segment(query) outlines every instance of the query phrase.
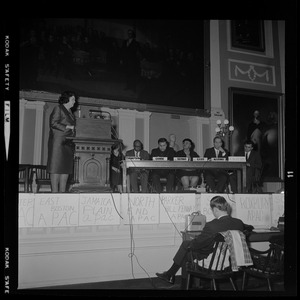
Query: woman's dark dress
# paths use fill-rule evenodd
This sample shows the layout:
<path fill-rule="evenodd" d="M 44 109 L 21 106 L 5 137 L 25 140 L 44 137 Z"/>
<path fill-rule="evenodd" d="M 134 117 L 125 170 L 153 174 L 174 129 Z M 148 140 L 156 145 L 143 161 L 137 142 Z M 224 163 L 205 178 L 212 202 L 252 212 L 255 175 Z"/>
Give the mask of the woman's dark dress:
<path fill-rule="evenodd" d="M 66 109 L 62 104 L 55 107 L 52 112 L 49 119 L 49 125 L 50 129 L 48 143 L 48 153 L 47 172 L 57 174 L 73 174 L 73 165 L 74 147 L 72 141 L 65 138 L 75 135 L 71 129 L 66 129 L 66 125 L 76 125 L 76 120 L 74 115 Z"/>
<path fill-rule="evenodd" d="M 110 180 L 111 188 L 113 188 L 117 186 L 118 185 L 122 185 L 122 177 L 123 179 L 122 173 L 122 169 L 121 164 L 123 159 L 124 161 L 124 155 L 120 154 L 117 156 L 115 156 L 112 152 L 110 159 Z M 117 172 L 112 169 L 112 167 L 114 167 L 121 171 L 120 172 L 120 173 Z"/>
<path fill-rule="evenodd" d="M 176 173 L 179 178 L 180 178 L 183 176 L 199 176 L 201 175 L 201 171 L 198 169 L 180 169 L 179 171 L 178 169 Z M 177 152 L 176 153 L 176 157 L 187 157 L 184 151 L 185 150 L 181 150 Z M 195 151 L 191 150 L 190 149 L 190 154 L 191 160 L 195 157 L 199 157 L 199 156 Z"/>

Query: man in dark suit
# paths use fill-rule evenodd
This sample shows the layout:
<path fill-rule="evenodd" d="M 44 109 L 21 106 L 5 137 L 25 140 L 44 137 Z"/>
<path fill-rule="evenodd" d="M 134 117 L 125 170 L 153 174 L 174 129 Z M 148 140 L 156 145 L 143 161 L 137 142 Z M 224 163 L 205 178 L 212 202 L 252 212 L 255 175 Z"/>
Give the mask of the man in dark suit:
<path fill-rule="evenodd" d="M 261 171 L 262 165 L 262 161 L 259 152 L 253 149 L 255 145 L 253 141 L 249 139 L 244 142 L 244 153 L 238 153 L 238 156 L 246 156 L 246 192 L 248 193 L 252 193 L 253 191 L 253 185 L 255 182 L 259 182 L 260 178 Z M 230 184 L 232 191 L 232 192 L 236 193 L 237 191 L 237 177 L 236 172 L 235 170 L 231 176 L 230 174 Z"/>
<path fill-rule="evenodd" d="M 169 169 L 163 170 L 165 169 L 155 169 L 151 171 L 152 182 L 154 189 L 155 193 L 160 193 L 162 192 L 162 188 L 160 180 L 160 178 L 166 178 L 167 180 L 166 190 L 167 192 L 171 192 L 174 190 L 175 170 Z M 168 142 L 166 138 L 159 138 L 158 143 L 158 147 L 153 149 L 152 149 L 150 158 L 153 159 L 153 157 L 167 157 L 168 160 L 173 161 L 176 152 L 173 148 L 169 147 Z"/>
<path fill-rule="evenodd" d="M 223 193 L 224 191 L 225 185 L 227 181 L 229 175 L 228 175 L 227 171 L 219 169 L 207 169 L 204 173 L 204 177 L 207 184 L 211 192 Z M 213 140 L 214 147 L 209 148 L 205 150 L 204 157 L 210 159 L 214 157 L 215 158 L 224 158 L 227 160 L 229 155 L 229 151 L 223 147 L 223 140 L 218 136 L 216 136 Z"/>
<path fill-rule="evenodd" d="M 139 192 L 138 181 L 138 177 L 140 177 L 141 186 L 141 190 L 143 194 L 148 192 L 148 181 L 149 171 L 145 169 L 137 169 L 129 168 L 129 172 L 128 170 L 130 181 L 130 186 L 132 190 L 133 193 L 137 193 Z M 128 150 L 125 155 L 127 157 L 134 157 L 140 160 L 149 160 L 150 158 L 149 153 L 145 150 L 143 150 L 143 146 L 141 141 L 136 139 L 133 143 L 133 148 L 132 150 Z"/>
<path fill-rule="evenodd" d="M 175 278 L 176 273 L 180 268 L 185 266 L 187 261 L 191 259 L 189 256 L 190 252 L 189 250 L 195 250 L 199 251 L 198 259 L 200 260 L 206 258 L 212 250 L 213 244 L 213 239 L 215 234 L 221 232 L 229 230 L 238 230 L 243 231 L 248 227 L 240 219 L 234 218 L 230 216 L 231 210 L 230 206 L 227 202 L 224 197 L 220 196 L 216 196 L 211 199 L 210 204 L 211 209 L 215 219 L 211 221 L 206 223 L 201 234 L 197 236 L 192 240 L 187 240 L 183 241 L 173 259 L 174 263 L 168 271 L 161 273 L 155 273 L 159 278 L 172 284 L 174 284 Z M 182 269 L 183 272 L 182 275 L 183 283 L 185 280 L 185 268 Z"/>

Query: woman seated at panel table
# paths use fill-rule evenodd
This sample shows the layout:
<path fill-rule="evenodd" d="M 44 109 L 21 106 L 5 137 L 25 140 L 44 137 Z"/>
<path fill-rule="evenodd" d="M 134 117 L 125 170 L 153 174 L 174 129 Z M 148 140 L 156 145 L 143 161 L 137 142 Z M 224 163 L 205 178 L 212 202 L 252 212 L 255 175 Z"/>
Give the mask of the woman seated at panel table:
<path fill-rule="evenodd" d="M 200 176 L 201 171 L 196 169 L 181 169 L 176 171 L 176 175 L 180 180 L 182 184 L 184 190 L 188 190 L 190 187 L 195 188 L 196 188 L 198 184 L 201 177 Z M 194 144 L 191 139 L 187 138 L 186 138 L 182 141 L 183 147 L 183 149 L 177 152 L 176 153 L 175 157 L 187 157 L 188 161 L 192 161 L 194 157 L 199 157 L 199 156 L 194 150 Z"/>

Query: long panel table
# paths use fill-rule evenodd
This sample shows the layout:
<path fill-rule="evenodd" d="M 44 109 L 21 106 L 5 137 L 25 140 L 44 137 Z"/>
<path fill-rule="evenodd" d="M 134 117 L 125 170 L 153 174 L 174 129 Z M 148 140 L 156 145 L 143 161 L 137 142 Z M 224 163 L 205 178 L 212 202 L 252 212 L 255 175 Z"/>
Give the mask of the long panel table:
<path fill-rule="evenodd" d="M 123 161 L 123 191 L 126 192 L 129 185 L 128 179 L 126 175 L 129 168 L 144 169 L 206 169 L 212 169 L 237 170 L 237 185 L 238 193 L 243 193 L 246 189 L 246 162 L 230 161 L 163 161 L 141 160 L 131 160 L 127 159 Z"/>

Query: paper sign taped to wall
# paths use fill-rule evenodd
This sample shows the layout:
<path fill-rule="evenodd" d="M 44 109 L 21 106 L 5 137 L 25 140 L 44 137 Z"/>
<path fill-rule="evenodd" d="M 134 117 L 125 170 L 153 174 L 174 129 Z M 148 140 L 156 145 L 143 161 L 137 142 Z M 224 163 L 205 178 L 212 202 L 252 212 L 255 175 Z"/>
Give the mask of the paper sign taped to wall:
<path fill-rule="evenodd" d="M 270 194 L 236 194 L 235 197 L 237 218 L 239 218 L 245 223 L 253 226 L 257 228 L 269 228 L 271 225 L 271 217 Z"/>
<path fill-rule="evenodd" d="M 137 193 L 131 194 L 122 194 L 121 209 L 124 220 L 124 224 L 159 224 L 159 203 L 158 194 L 153 194 L 147 193 L 143 194 Z"/>
<path fill-rule="evenodd" d="M 19 228 L 29 227 L 33 227 L 34 221 L 33 222 L 34 214 L 34 210 L 35 194 L 31 193 L 19 193 L 19 219 L 18 217 L 19 224 Z"/>
<path fill-rule="evenodd" d="M 160 202 L 160 223 L 185 223 L 185 216 L 190 214 L 198 210 L 198 208 L 196 205 L 196 197 L 194 193 L 189 194 L 189 193 L 178 194 L 180 193 L 170 194 L 165 193 L 159 194 Z"/>
<path fill-rule="evenodd" d="M 50 193 L 46 194 L 35 194 L 34 217 L 34 227 L 55 227 L 74 226 L 78 226 L 78 214 L 79 194 L 63 194 Z"/>
<path fill-rule="evenodd" d="M 94 193 L 92 194 L 80 194 L 79 205 L 79 226 L 94 225 L 116 225 L 120 224 L 120 194 L 98 194 Z"/>

